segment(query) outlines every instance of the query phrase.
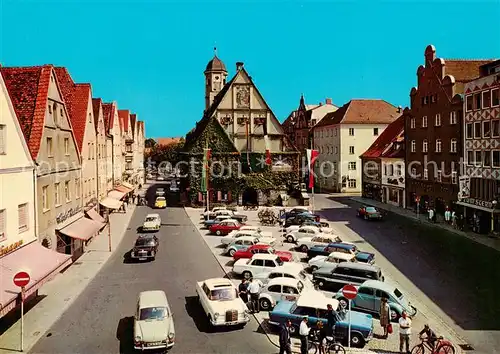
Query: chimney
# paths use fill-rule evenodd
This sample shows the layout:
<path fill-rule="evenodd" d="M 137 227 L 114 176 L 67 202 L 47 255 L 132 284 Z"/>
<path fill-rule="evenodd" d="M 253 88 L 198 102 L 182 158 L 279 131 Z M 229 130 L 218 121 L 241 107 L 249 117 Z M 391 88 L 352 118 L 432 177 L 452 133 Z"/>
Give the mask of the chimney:
<path fill-rule="evenodd" d="M 402 106 L 398 106 L 397 111 L 399 113 L 403 112 L 402 111 Z"/>
<path fill-rule="evenodd" d="M 236 70 L 239 71 L 243 68 L 244 64 L 243 62 L 237 62 L 236 65 Z"/>
<path fill-rule="evenodd" d="M 326 104 L 332 105 L 332 99 L 330 98 L 326 98 L 325 101 Z"/>

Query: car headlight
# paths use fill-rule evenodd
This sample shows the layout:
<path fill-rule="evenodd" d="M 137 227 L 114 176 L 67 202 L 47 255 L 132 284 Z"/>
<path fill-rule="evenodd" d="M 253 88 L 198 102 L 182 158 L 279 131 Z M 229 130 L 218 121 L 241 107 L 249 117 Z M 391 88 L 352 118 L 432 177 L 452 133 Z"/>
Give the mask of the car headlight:
<path fill-rule="evenodd" d="M 137 342 L 141 342 L 142 341 L 142 337 L 141 336 L 137 336 L 133 339 Z"/>
<path fill-rule="evenodd" d="M 220 314 L 217 312 L 215 313 L 214 314 L 214 319 L 217 319 L 218 318 Z"/>
<path fill-rule="evenodd" d="M 171 342 L 173 342 L 175 338 L 175 333 L 169 333 L 168 336 L 168 340 Z"/>

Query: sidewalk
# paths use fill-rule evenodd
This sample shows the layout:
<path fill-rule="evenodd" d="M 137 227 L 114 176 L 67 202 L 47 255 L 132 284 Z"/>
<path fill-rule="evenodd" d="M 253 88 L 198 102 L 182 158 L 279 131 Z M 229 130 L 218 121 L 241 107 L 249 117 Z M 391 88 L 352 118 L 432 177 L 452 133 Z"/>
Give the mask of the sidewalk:
<path fill-rule="evenodd" d="M 53 325 L 71 305 L 98 273 L 112 255 L 109 249 L 108 227 L 105 227 L 98 236 L 94 238 L 83 255 L 62 273 L 56 275 L 54 279 L 41 287 L 38 293 L 41 300 L 24 314 L 24 352 L 28 352 L 36 343 Z M 117 212 L 110 215 L 112 250 L 113 252 L 124 236 L 136 207 L 129 204 L 126 213 Z M 5 331 L 0 338 L 0 353 L 18 353 L 20 349 L 20 321 L 18 321 Z"/>
<path fill-rule="evenodd" d="M 467 238 L 483 245 L 494 249 L 500 252 L 500 239 L 489 237 L 485 235 L 480 235 L 475 233 L 460 231 L 445 223 L 438 222 L 434 223 L 429 221 L 426 214 L 420 214 L 418 215 L 413 211 L 388 204 L 379 202 L 371 199 L 360 197 L 351 197 L 350 199 L 363 204 L 368 205 L 400 215 L 417 221 L 427 225 L 427 226 L 439 228 L 453 233 L 460 236 Z"/>

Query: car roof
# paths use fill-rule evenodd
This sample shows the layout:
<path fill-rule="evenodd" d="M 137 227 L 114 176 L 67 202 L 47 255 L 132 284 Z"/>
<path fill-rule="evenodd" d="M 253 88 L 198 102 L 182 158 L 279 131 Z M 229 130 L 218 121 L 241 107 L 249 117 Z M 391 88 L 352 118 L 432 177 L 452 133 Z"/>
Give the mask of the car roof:
<path fill-rule="evenodd" d="M 268 286 L 275 285 L 281 285 L 297 287 L 297 285 L 299 280 L 294 278 L 284 277 L 277 277 L 272 279 L 268 282 Z"/>
<path fill-rule="evenodd" d="M 315 308 L 326 310 L 329 303 L 335 309 L 337 309 L 339 304 L 338 300 L 328 297 L 321 292 L 317 290 L 306 290 L 301 293 L 301 295 L 297 301 L 297 305 L 300 306 Z"/>
<path fill-rule="evenodd" d="M 165 197 L 161 196 L 159 196 L 155 199 L 158 200 L 166 200 Z"/>
<path fill-rule="evenodd" d="M 239 237 L 235 237 L 233 241 L 234 242 L 242 240 L 248 240 L 252 241 L 257 240 L 258 242 L 258 238 L 254 236 L 241 236 Z"/>
<path fill-rule="evenodd" d="M 347 249 L 351 249 L 356 248 L 356 245 L 347 243 L 339 242 L 335 242 L 328 244 L 328 247 L 337 247 Z"/>
<path fill-rule="evenodd" d="M 230 218 L 226 218 L 224 221 L 234 222 L 238 223 L 238 220 L 234 219 L 232 219 L 229 217 Z"/>
<path fill-rule="evenodd" d="M 146 218 L 153 217 L 159 217 L 159 214 L 155 213 L 153 214 L 148 214 L 147 213 Z"/>
<path fill-rule="evenodd" d="M 209 278 L 211 279 L 206 279 L 204 282 L 205 284 L 210 290 L 214 290 L 215 288 L 224 287 L 234 287 L 234 285 L 230 279 L 224 278 Z"/>
<path fill-rule="evenodd" d="M 168 306 L 168 301 L 165 292 L 161 290 L 153 290 L 149 291 L 144 291 L 139 293 L 139 298 L 138 300 L 140 309 L 141 308 L 160 306 Z"/>
<path fill-rule="evenodd" d="M 255 248 L 260 249 L 264 249 L 271 248 L 271 246 L 267 244 L 256 244 L 251 246 L 248 248 L 257 249 Z"/>
<path fill-rule="evenodd" d="M 348 268 L 362 270 L 377 271 L 377 272 L 381 270 L 381 268 L 375 265 L 371 265 L 366 263 L 356 262 L 344 262 L 339 264 L 338 264 L 337 268 L 338 267 Z"/>
<path fill-rule="evenodd" d="M 138 239 L 152 239 L 156 236 L 152 234 L 139 234 L 138 237 Z"/>
<path fill-rule="evenodd" d="M 356 257 L 355 256 L 354 254 L 353 254 L 341 252 L 331 252 L 328 257 L 336 258 L 339 259 L 350 260 Z"/>
<path fill-rule="evenodd" d="M 249 225 L 245 225 L 239 230 L 241 231 L 258 230 L 260 230 L 260 227 L 258 226 Z"/>
<path fill-rule="evenodd" d="M 361 286 L 366 287 L 383 290 L 389 293 L 393 293 L 395 288 L 395 287 L 388 284 L 387 283 L 375 280 L 367 280 L 361 284 Z"/>
<path fill-rule="evenodd" d="M 278 256 L 274 254 L 258 253 L 254 255 L 253 255 L 252 259 L 254 260 L 257 259 L 270 260 L 274 260 L 278 258 Z"/>
<path fill-rule="evenodd" d="M 317 231 L 318 229 L 318 227 L 311 225 L 303 225 L 305 226 L 300 226 L 299 229 L 304 229 Z"/>

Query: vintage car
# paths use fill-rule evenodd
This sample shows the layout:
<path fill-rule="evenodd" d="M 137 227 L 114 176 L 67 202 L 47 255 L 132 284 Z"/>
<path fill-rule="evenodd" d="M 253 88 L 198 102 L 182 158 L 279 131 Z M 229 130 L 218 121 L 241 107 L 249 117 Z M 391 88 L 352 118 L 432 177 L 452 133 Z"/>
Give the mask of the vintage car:
<path fill-rule="evenodd" d="M 218 236 L 225 235 L 229 234 L 231 231 L 235 230 L 239 230 L 239 228 L 243 225 L 236 220 L 232 219 L 227 219 L 225 220 L 224 220 L 219 223 L 212 225 L 209 227 L 210 233 L 214 234 Z"/>
<path fill-rule="evenodd" d="M 225 220 L 227 220 L 231 219 L 231 217 L 227 215 L 222 215 L 212 219 L 205 220 L 204 222 L 203 222 L 206 228 L 208 228 L 213 225 L 217 224 Z"/>
<path fill-rule="evenodd" d="M 351 301 L 351 308 L 354 310 L 366 312 L 371 314 L 378 315 L 380 307 L 381 299 L 383 297 L 387 298 L 391 309 L 391 316 L 393 321 L 397 322 L 401 316 L 403 311 L 406 311 L 410 317 L 414 317 L 417 313 L 417 309 L 411 305 L 407 298 L 402 294 L 400 290 L 393 286 L 381 281 L 373 280 L 367 280 L 361 285 L 357 287 L 358 293 L 355 299 Z M 348 303 L 340 290 L 334 297 L 336 299 L 345 307 Z"/>
<path fill-rule="evenodd" d="M 327 256 L 333 252 L 338 252 L 352 254 L 354 255 L 357 261 L 364 263 L 373 264 L 375 261 L 375 255 L 372 253 L 359 251 L 355 244 L 344 242 L 335 242 L 327 245 L 326 247 L 324 246 L 311 247 L 307 252 L 307 256 L 309 259 L 313 258 L 317 256 Z"/>
<path fill-rule="evenodd" d="M 309 213 L 309 208 L 305 206 L 297 206 L 287 211 L 280 213 L 280 218 L 285 219 L 289 217 L 296 216 L 294 215 L 305 213 Z"/>
<path fill-rule="evenodd" d="M 357 216 L 360 217 L 364 218 L 366 220 L 380 220 L 383 218 L 382 214 L 377 208 L 370 206 L 364 206 L 360 208 L 359 208 L 357 212 Z"/>
<path fill-rule="evenodd" d="M 171 183 L 169 188 L 170 192 L 179 192 L 179 188 L 176 182 L 175 181 L 171 181 L 173 182 Z"/>
<path fill-rule="evenodd" d="M 161 196 L 160 196 L 155 199 L 155 208 L 157 208 L 162 209 L 167 207 L 167 205 L 166 198 Z"/>
<path fill-rule="evenodd" d="M 307 237 L 301 237 L 297 243 L 298 245 L 296 249 L 301 252 L 307 252 L 311 248 L 320 246 L 325 247 L 329 245 L 327 244 L 338 242 L 343 242 L 339 237 L 332 234 L 318 234 L 317 236 Z"/>
<path fill-rule="evenodd" d="M 318 229 L 321 233 L 332 234 L 334 233 L 333 229 L 330 228 L 326 226 L 321 226 L 322 222 L 311 221 L 307 221 L 300 225 L 292 225 L 288 227 L 284 230 L 285 234 L 288 234 L 298 230 L 300 228 L 306 226 L 314 227 Z M 323 223 L 326 224 L 328 223 Z"/>
<path fill-rule="evenodd" d="M 341 252 L 333 252 L 327 256 L 317 256 L 309 260 L 308 263 L 309 269 L 313 272 L 318 269 L 325 268 L 330 269 L 336 266 L 336 264 L 344 262 L 356 262 L 355 255 Z"/>
<path fill-rule="evenodd" d="M 254 232 L 258 234 L 259 236 L 256 237 L 272 237 L 274 233 L 270 232 L 262 231 L 262 229 L 261 228 L 257 226 L 247 225 L 242 225 L 242 227 L 238 230 L 233 231 L 227 236 L 231 236 L 231 235 L 239 232 L 240 231 L 250 232 Z"/>
<path fill-rule="evenodd" d="M 157 196 L 165 196 L 165 189 L 163 188 L 157 188 L 155 194 Z"/>
<path fill-rule="evenodd" d="M 224 207 L 214 207 L 211 212 L 206 210 L 202 213 L 202 216 L 205 220 L 205 217 L 209 215 L 213 218 L 214 217 L 216 212 L 220 210 L 227 210 L 227 207 L 223 206 Z"/>
<path fill-rule="evenodd" d="M 259 238 L 259 239 L 261 243 L 270 244 L 270 245 L 275 244 L 276 240 L 275 238 L 271 237 L 267 237 L 258 232 L 252 231 L 247 231 L 239 229 L 235 231 L 231 232 L 226 236 L 224 236 L 221 240 L 222 245 L 227 245 L 231 243 L 241 237 L 246 236 L 254 237 Z"/>
<path fill-rule="evenodd" d="M 222 209 L 215 212 L 216 213 L 211 213 L 203 216 L 205 219 L 212 218 L 223 215 L 227 215 L 228 216 L 232 219 L 238 220 L 241 224 L 242 223 L 246 222 L 248 218 L 246 215 L 238 213 L 232 210 L 224 209 Z"/>
<path fill-rule="evenodd" d="M 271 254 L 263 254 L 259 253 L 254 255 L 251 259 L 241 259 L 235 262 L 232 270 L 234 274 L 241 275 L 246 279 L 251 278 L 260 273 L 266 273 L 271 271 L 278 266 L 282 266 L 295 263 L 291 262 L 283 262 L 277 255 Z"/>
<path fill-rule="evenodd" d="M 283 300 L 279 302 L 269 314 L 269 319 L 268 323 L 275 326 L 280 326 L 288 320 L 291 320 L 290 334 L 294 336 L 298 335 L 300 322 L 308 315 L 308 326 L 311 328 L 316 328 L 317 322 L 321 321 L 327 324 L 327 305 L 332 305 L 334 309 L 337 309 L 338 317 L 335 327 L 335 338 L 344 343 L 348 342 L 349 318 L 351 323 L 351 346 L 361 348 L 365 346 L 373 337 L 373 320 L 371 315 L 353 311 L 349 314 L 342 306 L 339 306 L 339 302 L 334 299 L 329 298 L 319 291 L 313 290 L 304 290 L 296 302 Z"/>
<path fill-rule="evenodd" d="M 153 234 L 142 234 L 144 235 L 139 235 L 135 242 L 134 246 L 130 253 L 131 259 L 140 261 L 147 260 L 155 260 L 156 255 L 158 250 L 159 243 L 157 237 Z"/>
<path fill-rule="evenodd" d="M 380 268 L 377 266 L 364 263 L 354 262 L 343 262 L 334 265 L 332 268 L 326 267 L 321 268 L 313 272 L 313 283 L 318 285 L 319 289 L 333 289 L 336 291 L 345 285 L 349 284 L 354 285 L 360 285 L 367 280 L 377 280 L 384 281 L 384 277 Z"/>
<path fill-rule="evenodd" d="M 304 289 L 304 284 L 299 280 L 291 278 L 283 277 L 279 277 L 271 280 L 263 287 L 259 295 L 260 308 L 265 311 L 271 310 L 278 302 L 282 300 L 293 301 L 297 300 Z"/>
<path fill-rule="evenodd" d="M 259 244 L 259 239 L 255 237 L 251 236 L 242 236 L 238 238 L 237 238 L 231 243 L 228 245 L 223 253 L 232 257 L 234 254 L 240 250 L 243 250 L 251 246 Z"/>
<path fill-rule="evenodd" d="M 161 225 L 161 218 L 159 214 L 148 214 L 145 219 L 143 223 L 142 230 L 143 232 L 152 231 L 157 231 L 160 229 Z"/>
<path fill-rule="evenodd" d="M 212 326 L 224 326 L 245 325 L 250 319 L 248 312 L 247 306 L 239 296 L 237 289 L 230 279 L 224 278 L 214 278 L 196 283 L 196 292 L 202 307 L 207 316 L 209 321 Z"/>
<path fill-rule="evenodd" d="M 156 178 L 157 181 L 164 181 L 165 179 L 163 175 L 158 175 Z"/>
<path fill-rule="evenodd" d="M 152 291 L 144 291 L 139 294 L 136 310 L 137 311 L 134 317 L 134 349 L 143 351 L 146 350 L 165 350 L 173 347 L 175 343 L 175 331 L 173 317 L 165 292 L 157 289 Z"/>
<path fill-rule="evenodd" d="M 266 254 L 273 254 L 277 256 L 284 262 L 288 262 L 293 261 L 293 256 L 291 252 L 285 251 L 278 251 L 269 245 L 265 244 L 255 244 L 246 248 L 238 250 L 232 254 L 233 259 L 235 260 L 252 258 L 255 254 L 263 253 Z"/>
<path fill-rule="evenodd" d="M 287 228 L 290 226 L 295 225 L 301 225 L 305 222 L 307 221 L 312 222 L 310 221 L 316 222 L 320 222 L 320 217 L 317 215 L 312 214 L 308 213 L 303 213 L 288 217 L 287 217 L 284 222 L 284 227 Z"/>
<path fill-rule="evenodd" d="M 324 235 L 331 235 L 331 233 L 329 234 L 323 234 L 320 228 L 318 228 L 314 226 L 302 226 L 295 230 L 290 232 L 285 235 L 285 238 L 287 242 L 292 243 L 298 242 L 299 239 L 303 237 L 310 237 Z"/>
<path fill-rule="evenodd" d="M 282 277 L 295 279 L 300 280 L 307 289 L 314 289 L 314 285 L 311 280 L 306 273 L 301 263 L 289 262 L 284 264 L 284 266 L 280 266 L 272 269 L 272 271 L 263 273 L 256 274 L 253 278 L 260 281 L 265 285 L 271 280 L 275 278 Z"/>

